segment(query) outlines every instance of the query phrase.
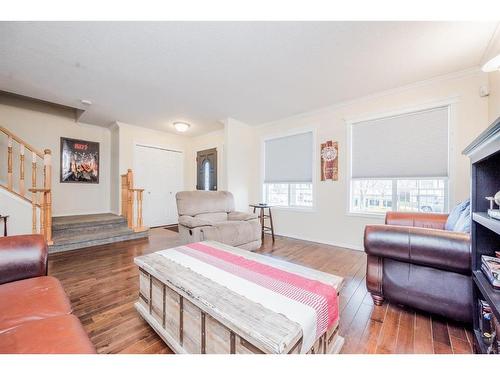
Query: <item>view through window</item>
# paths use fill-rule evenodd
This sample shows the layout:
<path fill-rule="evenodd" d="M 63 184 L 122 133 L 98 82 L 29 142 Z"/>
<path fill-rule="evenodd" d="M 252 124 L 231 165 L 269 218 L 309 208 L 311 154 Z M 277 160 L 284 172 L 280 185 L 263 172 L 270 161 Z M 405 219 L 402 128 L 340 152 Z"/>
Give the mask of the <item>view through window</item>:
<path fill-rule="evenodd" d="M 312 207 L 313 203 L 312 183 L 298 183 L 294 184 L 286 183 L 268 183 L 264 185 L 264 191 L 263 193 L 264 199 L 268 204 L 277 206 L 298 207 Z"/>
<path fill-rule="evenodd" d="M 447 178 L 420 179 L 358 179 L 352 180 L 351 192 L 351 212 L 385 213 L 387 211 L 398 211 L 435 212 L 439 213 L 447 211 Z"/>

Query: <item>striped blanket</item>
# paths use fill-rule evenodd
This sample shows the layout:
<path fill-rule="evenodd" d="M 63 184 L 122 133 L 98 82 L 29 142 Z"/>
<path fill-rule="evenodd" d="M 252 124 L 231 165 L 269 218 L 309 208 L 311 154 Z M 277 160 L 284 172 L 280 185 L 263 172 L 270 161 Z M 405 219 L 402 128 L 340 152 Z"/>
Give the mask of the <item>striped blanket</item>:
<path fill-rule="evenodd" d="M 308 275 L 309 269 L 283 261 L 267 257 L 265 262 L 259 261 L 263 256 L 214 242 L 205 242 L 195 243 L 157 252 L 161 255 L 249 299 L 277 313 L 282 314 L 302 327 L 303 337 L 302 352 L 307 352 L 318 338 L 338 319 L 338 309 L 337 292 L 333 286 L 319 281 Z"/>

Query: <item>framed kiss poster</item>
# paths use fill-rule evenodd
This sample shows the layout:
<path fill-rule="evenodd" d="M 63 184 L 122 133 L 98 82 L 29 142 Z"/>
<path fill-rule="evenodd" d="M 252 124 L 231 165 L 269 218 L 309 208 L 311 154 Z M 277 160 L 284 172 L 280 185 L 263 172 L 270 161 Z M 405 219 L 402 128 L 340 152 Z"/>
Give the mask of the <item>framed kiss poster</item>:
<path fill-rule="evenodd" d="M 60 183 L 99 183 L 99 142 L 94 142 L 60 137 Z"/>

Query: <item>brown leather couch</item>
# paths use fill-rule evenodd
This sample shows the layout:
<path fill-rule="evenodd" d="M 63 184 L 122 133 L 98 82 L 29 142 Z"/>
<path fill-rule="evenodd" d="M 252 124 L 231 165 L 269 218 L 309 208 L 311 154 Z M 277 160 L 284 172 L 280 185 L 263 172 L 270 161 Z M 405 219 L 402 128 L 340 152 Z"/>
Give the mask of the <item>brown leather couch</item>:
<path fill-rule="evenodd" d="M 388 212 L 386 216 L 385 225 L 369 225 L 365 228 L 364 247 L 367 254 L 367 287 L 376 305 L 381 305 L 386 299 L 458 321 L 472 322 L 472 297 L 470 235 L 466 233 L 448 231 L 444 230 L 447 214 L 407 213 Z"/>
<path fill-rule="evenodd" d="M 72 310 L 70 302 L 60 282 L 55 278 L 47 275 L 47 263 L 48 253 L 46 243 L 41 235 L 20 235 L 0 238 L 0 353 L 95 353 L 95 349 L 77 317 L 71 314 Z"/>

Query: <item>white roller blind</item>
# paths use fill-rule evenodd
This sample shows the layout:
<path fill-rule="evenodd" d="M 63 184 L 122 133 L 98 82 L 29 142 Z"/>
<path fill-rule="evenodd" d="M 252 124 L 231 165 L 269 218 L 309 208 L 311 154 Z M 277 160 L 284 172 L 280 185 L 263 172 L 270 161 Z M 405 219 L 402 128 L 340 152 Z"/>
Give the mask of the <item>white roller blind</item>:
<path fill-rule="evenodd" d="M 384 177 L 388 178 L 403 177 L 443 177 L 448 176 L 448 106 L 435 109 L 381 119 L 359 122 L 352 125 L 352 178 L 375 178 Z"/>
<path fill-rule="evenodd" d="M 310 132 L 268 140 L 265 141 L 265 183 L 289 183 L 312 182 L 313 135 L 311 131 Z"/>

